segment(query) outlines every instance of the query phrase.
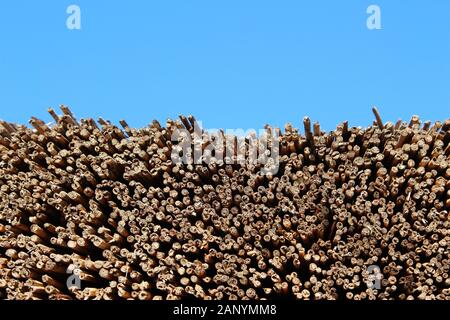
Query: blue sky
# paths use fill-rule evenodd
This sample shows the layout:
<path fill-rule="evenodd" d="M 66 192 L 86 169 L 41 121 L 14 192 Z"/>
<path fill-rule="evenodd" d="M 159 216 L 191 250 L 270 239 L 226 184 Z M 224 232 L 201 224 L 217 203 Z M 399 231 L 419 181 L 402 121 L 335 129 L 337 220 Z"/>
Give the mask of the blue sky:
<path fill-rule="evenodd" d="M 281 127 L 288 121 L 299 127 L 304 115 L 319 121 L 325 129 L 332 130 L 340 121 L 349 120 L 351 126 L 366 126 L 372 122 L 371 106 L 378 105 L 384 119 L 394 121 L 417 114 L 424 120 L 443 120 L 450 116 L 450 1 L 446 0 L 376 0 L 316 1 L 214 0 L 146 0 L 110 1 L 102 0 L 42 1 L 2 0 L 0 4 L 0 118 L 12 122 L 26 123 L 31 115 L 51 121 L 46 108 L 67 104 L 78 117 L 103 117 L 116 123 L 124 117 L 132 126 L 143 127 L 155 119 L 162 121 L 182 114 L 194 114 L 207 128 L 260 128 L 267 123 Z M 76 3 L 81 9 L 82 30 L 67 30 L 66 25 L 66 7 Z M 380 5 L 382 30 L 368 30 L 366 26 L 367 8 L 370 4 Z"/>

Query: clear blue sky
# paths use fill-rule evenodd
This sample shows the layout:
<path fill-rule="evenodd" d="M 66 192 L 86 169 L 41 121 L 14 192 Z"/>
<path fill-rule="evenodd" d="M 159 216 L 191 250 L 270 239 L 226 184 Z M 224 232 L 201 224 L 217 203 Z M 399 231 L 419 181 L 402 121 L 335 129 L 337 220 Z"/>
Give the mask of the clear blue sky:
<path fill-rule="evenodd" d="M 78 117 L 103 117 L 116 123 L 124 117 L 132 126 L 145 126 L 153 119 L 164 120 L 181 114 L 194 114 L 207 128 L 260 128 L 266 123 L 282 127 L 288 120 L 298 127 L 303 116 L 308 115 L 330 131 L 341 120 L 349 120 L 351 126 L 366 126 L 372 122 L 371 105 L 378 105 L 384 119 L 393 121 L 417 114 L 425 120 L 442 120 L 450 117 L 450 0 L 344 0 L 287 1 L 243 0 L 129 0 L 125 1 L 87 0 L 58 1 L 52 0 L 0 0 L 0 118 L 8 121 L 25 123 L 33 115 L 50 122 L 47 107 L 68 104 Z M 366 9 L 372 3 L 381 7 L 382 30 L 368 30 L 366 26 Z M 82 30 L 66 29 L 67 8 L 71 3 L 81 7 Z"/>

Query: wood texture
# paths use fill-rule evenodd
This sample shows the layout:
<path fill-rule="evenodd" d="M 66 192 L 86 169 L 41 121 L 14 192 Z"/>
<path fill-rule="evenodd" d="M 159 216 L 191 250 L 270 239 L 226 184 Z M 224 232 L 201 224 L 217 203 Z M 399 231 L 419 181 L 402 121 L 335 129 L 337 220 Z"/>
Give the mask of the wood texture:
<path fill-rule="evenodd" d="M 195 119 L 191 116 L 169 121 L 164 126 L 155 121 L 143 129 L 130 128 L 124 120 L 120 122 L 122 129 L 102 119 L 97 122 L 91 119 L 77 120 L 67 107 L 61 106 L 62 116 L 50 108 L 49 112 L 56 123 L 50 126 L 35 117 L 30 120 L 30 127 L 1 121 L 0 127 L 0 299 L 128 299 L 151 300 L 192 298 L 203 299 L 266 299 L 275 298 L 304 299 L 450 299 L 449 257 L 450 159 L 450 121 L 422 124 L 416 115 L 409 122 L 383 123 L 376 107 L 374 125 L 364 129 L 351 127 L 346 121 L 329 133 L 322 132 L 319 123 L 312 125 L 308 117 L 303 119 L 304 135 L 289 123 L 283 130 L 269 126 L 265 129 L 275 133 L 280 145 L 278 173 L 266 175 L 257 174 L 262 165 L 222 164 L 174 165 L 170 158 L 173 146 L 171 135 L 176 128 L 186 128 L 194 138 Z M 368 287 L 369 266 L 377 266 L 381 272 L 379 289 Z M 74 269 L 80 277 L 81 287 L 66 285 Z"/>

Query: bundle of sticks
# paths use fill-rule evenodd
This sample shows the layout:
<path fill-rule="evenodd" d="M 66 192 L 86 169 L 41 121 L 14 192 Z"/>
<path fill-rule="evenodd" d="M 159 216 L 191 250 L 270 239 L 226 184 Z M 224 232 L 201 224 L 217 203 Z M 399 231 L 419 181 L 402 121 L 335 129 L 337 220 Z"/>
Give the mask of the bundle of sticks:
<path fill-rule="evenodd" d="M 329 133 L 323 132 L 318 123 L 312 125 L 309 118 L 303 119 L 304 134 L 288 123 L 284 129 L 265 127 L 279 143 L 277 159 L 280 168 L 272 174 L 260 174 L 260 165 L 219 162 L 187 164 L 175 164 L 171 156 L 176 143 L 170 138 L 175 130 L 182 128 L 194 135 L 195 118 L 180 116 L 180 120 L 168 120 L 165 127 L 156 121 L 142 129 L 131 129 L 124 120 L 120 128 L 104 120 L 83 119 L 78 121 L 67 107 L 61 106 L 61 115 L 50 109 L 55 124 L 49 125 L 33 116 L 28 126 L 0 121 L 0 299 L 129 299 L 152 300 L 202 299 L 245 300 L 272 299 L 441 299 L 450 300 L 450 215 L 450 121 L 422 123 L 416 115 L 408 122 L 384 123 L 374 107 L 375 122 L 367 128 L 350 127 L 346 121 Z"/>

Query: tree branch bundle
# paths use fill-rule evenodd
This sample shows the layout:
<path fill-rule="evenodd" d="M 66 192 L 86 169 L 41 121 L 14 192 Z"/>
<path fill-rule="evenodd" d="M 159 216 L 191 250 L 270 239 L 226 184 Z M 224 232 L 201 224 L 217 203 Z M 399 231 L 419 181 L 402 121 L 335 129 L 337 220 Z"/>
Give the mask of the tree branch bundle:
<path fill-rule="evenodd" d="M 266 126 L 279 142 L 279 170 L 274 174 L 260 175 L 261 166 L 238 163 L 194 164 L 175 165 L 170 158 L 175 144 L 170 139 L 175 129 L 184 128 L 194 137 L 195 118 L 180 116 L 180 120 L 168 120 L 165 127 L 154 120 L 147 128 L 133 129 L 123 120 L 120 128 L 103 119 L 78 121 L 67 107 L 61 106 L 62 116 L 49 109 L 55 123 L 52 127 L 34 117 L 30 121 L 31 127 L 0 121 L 0 299 L 137 299 L 141 300 L 190 299 L 254 300 L 279 298 L 294 299 L 401 299 L 450 299 L 450 215 L 450 121 L 423 124 L 416 115 L 408 122 L 384 123 L 375 108 L 375 122 L 368 128 L 351 128 L 346 121 L 329 134 L 321 131 L 320 125 L 304 118 L 305 135 L 288 123 L 283 130 Z M 79 276 L 80 286 L 67 284 L 72 276 Z M 379 271 L 375 281 L 370 270 L 375 266 Z"/>

